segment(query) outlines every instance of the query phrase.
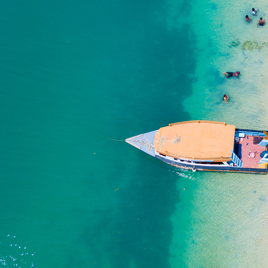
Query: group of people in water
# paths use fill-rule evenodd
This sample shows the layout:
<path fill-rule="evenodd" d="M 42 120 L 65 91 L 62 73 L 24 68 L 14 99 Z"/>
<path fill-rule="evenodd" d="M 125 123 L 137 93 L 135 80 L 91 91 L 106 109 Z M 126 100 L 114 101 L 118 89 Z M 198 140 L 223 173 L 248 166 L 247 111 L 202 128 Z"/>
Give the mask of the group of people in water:
<path fill-rule="evenodd" d="M 258 23 L 258 25 L 263 26 L 265 23 L 265 18 L 264 20 L 261 16 L 260 19 Z M 258 9 L 252 8 L 252 12 L 251 12 L 253 16 L 256 16 L 258 11 Z M 247 14 L 245 17 L 247 22 L 250 22 L 252 20 Z"/>
<path fill-rule="evenodd" d="M 235 72 L 226 72 L 222 74 L 224 74 L 226 78 L 235 77 L 239 77 L 240 73 L 239 71 Z M 258 23 L 258 25 L 263 26 L 265 23 L 265 18 L 264 20 L 261 16 L 260 19 Z M 256 16 L 259 9 L 252 8 L 252 12 L 251 10 L 252 15 Z M 223 101 L 228 102 L 229 98 L 230 97 L 226 94 L 224 94 L 223 99 Z M 248 15 L 244 16 L 246 17 L 246 21 L 249 22 L 252 20 Z"/>
<path fill-rule="evenodd" d="M 222 74 L 224 74 L 226 78 L 235 77 L 239 77 L 240 73 L 241 72 L 237 71 L 235 72 L 226 72 Z M 224 94 L 223 99 L 226 103 L 229 99 L 229 96 L 226 94 Z"/>

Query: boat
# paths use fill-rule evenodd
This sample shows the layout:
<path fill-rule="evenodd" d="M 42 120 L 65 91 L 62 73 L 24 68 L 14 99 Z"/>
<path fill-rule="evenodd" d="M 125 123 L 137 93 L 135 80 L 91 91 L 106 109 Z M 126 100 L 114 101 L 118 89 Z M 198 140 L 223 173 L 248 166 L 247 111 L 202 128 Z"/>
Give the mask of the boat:
<path fill-rule="evenodd" d="M 186 169 L 194 171 L 207 171 L 230 172 L 267 174 L 268 170 L 268 135 L 267 131 L 244 129 L 240 129 L 233 125 L 229 125 L 223 122 L 199 120 L 188 121 L 170 124 L 157 130 L 138 135 L 124 140 L 129 144 L 146 153 L 168 164 L 182 169 Z"/>

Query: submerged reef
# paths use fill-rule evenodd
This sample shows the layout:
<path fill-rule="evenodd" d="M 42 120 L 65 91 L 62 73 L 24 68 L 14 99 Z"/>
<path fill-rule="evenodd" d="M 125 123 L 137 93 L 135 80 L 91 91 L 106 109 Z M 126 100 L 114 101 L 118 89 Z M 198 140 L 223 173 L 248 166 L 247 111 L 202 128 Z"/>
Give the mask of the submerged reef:
<path fill-rule="evenodd" d="M 242 45 L 242 50 L 251 50 L 249 51 L 255 50 L 253 49 L 260 50 L 266 48 L 268 48 L 268 42 L 262 42 L 252 41 L 246 40 Z M 231 42 L 229 46 L 229 48 L 231 48 L 238 47 L 241 43 L 239 39 L 237 37 L 237 39 Z"/>
<path fill-rule="evenodd" d="M 268 42 L 261 42 L 259 43 L 255 41 L 251 42 L 253 41 L 245 41 L 242 46 L 242 50 L 248 50 L 252 51 L 254 49 L 260 50 L 264 48 L 267 48 L 268 46 Z"/>
<path fill-rule="evenodd" d="M 229 46 L 229 48 L 236 47 L 240 45 L 240 40 L 237 38 L 234 42 L 233 40 Z"/>

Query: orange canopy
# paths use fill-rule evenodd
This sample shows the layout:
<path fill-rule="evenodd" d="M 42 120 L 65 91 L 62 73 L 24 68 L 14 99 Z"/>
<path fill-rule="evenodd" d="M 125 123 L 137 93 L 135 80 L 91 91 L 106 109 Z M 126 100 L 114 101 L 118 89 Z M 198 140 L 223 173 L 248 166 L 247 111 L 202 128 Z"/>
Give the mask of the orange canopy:
<path fill-rule="evenodd" d="M 155 136 L 154 145 L 157 152 L 166 155 L 176 158 L 179 158 L 193 160 L 211 160 L 215 162 L 223 162 L 231 160 L 230 156 L 234 146 L 235 126 L 226 124 L 221 122 L 207 121 L 189 121 L 185 122 L 177 123 L 159 129 Z"/>

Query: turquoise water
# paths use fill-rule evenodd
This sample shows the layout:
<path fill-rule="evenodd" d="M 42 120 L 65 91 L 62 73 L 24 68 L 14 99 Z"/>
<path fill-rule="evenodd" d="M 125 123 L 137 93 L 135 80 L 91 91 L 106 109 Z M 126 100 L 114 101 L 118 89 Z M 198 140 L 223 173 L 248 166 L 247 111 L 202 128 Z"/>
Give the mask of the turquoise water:
<path fill-rule="evenodd" d="M 261 235 L 252 231 L 266 224 L 265 204 L 267 197 L 267 176 L 240 175 L 184 172 L 168 166 L 126 144 L 123 139 L 145 132 L 157 129 L 172 122 L 194 119 L 221 120 L 244 127 L 268 128 L 266 121 L 262 120 L 267 108 L 261 73 L 256 73 L 247 80 L 240 80 L 245 89 L 243 97 L 249 99 L 253 83 L 255 94 L 251 101 L 243 104 L 238 93 L 233 92 L 232 87 L 242 86 L 236 80 L 226 81 L 220 74 L 234 68 L 243 68 L 245 74 L 251 72 L 243 64 L 253 56 L 255 67 L 267 51 L 242 50 L 242 44 L 254 30 L 246 36 L 239 36 L 241 45 L 234 48 L 229 47 L 230 43 L 237 38 L 237 31 L 226 34 L 228 25 L 213 24 L 212 16 L 226 14 L 219 3 L 172 1 L 117 1 L 113 2 L 103 1 L 92 1 L 2 2 L 1 13 L 1 83 L 0 113 L 2 125 L 0 142 L 1 154 L 0 168 L 1 172 L 0 266 L 18 267 L 221 267 L 249 267 L 252 257 L 244 258 L 241 251 L 254 252 L 265 252 L 264 244 L 255 243 Z M 225 107 L 220 101 L 225 89 L 234 100 Z M 200 9 L 204 10 L 206 21 L 201 24 L 197 14 Z M 248 238 L 252 249 L 240 247 Z M 242 111 L 239 117 L 234 116 L 238 106 Z M 223 29 L 224 37 L 217 35 L 219 27 Z M 241 230 L 240 237 L 231 227 Z M 197 18 L 197 24 L 190 23 L 192 18 Z M 244 5 L 241 14 L 250 6 Z M 238 56 L 239 64 L 233 65 Z M 247 179 L 246 187 L 240 186 Z"/>

